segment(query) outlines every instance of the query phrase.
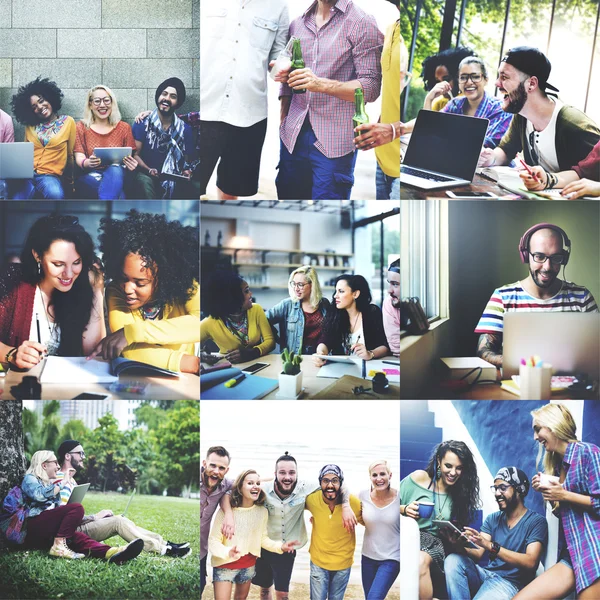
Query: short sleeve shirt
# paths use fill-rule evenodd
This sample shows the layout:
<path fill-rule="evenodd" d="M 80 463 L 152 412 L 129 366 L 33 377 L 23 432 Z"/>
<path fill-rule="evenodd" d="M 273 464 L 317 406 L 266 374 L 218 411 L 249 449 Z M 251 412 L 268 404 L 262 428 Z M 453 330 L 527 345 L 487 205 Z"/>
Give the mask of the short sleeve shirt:
<path fill-rule="evenodd" d="M 208 549 L 208 539 L 210 531 L 210 525 L 214 514 L 224 494 L 231 490 L 233 482 L 229 479 L 225 479 L 210 493 L 209 493 L 201 478 L 200 490 L 201 494 L 201 545 L 200 558 L 202 559 L 207 555 Z"/>

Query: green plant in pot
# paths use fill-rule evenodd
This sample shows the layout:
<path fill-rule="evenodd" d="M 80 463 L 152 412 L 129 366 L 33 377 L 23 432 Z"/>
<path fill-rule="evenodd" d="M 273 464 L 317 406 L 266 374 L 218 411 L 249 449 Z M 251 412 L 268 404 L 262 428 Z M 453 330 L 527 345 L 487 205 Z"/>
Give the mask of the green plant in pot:
<path fill-rule="evenodd" d="M 279 376 L 279 386 L 280 390 L 279 395 L 285 399 L 295 399 L 302 392 L 302 374 L 300 364 L 303 360 L 300 355 L 295 355 L 294 351 L 290 352 L 286 347 L 281 354 L 282 360 L 282 371 Z"/>

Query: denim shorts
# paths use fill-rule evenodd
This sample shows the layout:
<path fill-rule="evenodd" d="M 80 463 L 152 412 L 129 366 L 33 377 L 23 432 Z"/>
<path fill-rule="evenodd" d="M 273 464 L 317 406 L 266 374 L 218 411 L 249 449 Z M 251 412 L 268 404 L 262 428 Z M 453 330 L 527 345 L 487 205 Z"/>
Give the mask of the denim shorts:
<path fill-rule="evenodd" d="M 221 581 L 241 584 L 251 580 L 255 574 L 255 566 L 241 569 L 213 568 L 213 582 L 221 582 Z"/>

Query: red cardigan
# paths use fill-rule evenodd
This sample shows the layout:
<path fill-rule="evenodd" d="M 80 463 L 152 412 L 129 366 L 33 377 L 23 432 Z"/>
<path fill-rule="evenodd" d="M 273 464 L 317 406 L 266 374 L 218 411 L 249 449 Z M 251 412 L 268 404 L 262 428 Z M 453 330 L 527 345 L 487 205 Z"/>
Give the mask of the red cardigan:
<path fill-rule="evenodd" d="M 16 348 L 29 338 L 36 286 L 23 281 L 20 265 L 11 265 L 6 272 L 0 275 L 0 342 Z"/>

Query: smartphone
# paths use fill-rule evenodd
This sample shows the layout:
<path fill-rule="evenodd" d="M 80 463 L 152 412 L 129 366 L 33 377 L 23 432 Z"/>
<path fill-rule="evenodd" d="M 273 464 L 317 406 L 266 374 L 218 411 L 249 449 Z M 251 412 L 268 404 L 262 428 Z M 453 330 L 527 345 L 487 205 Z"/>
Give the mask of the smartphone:
<path fill-rule="evenodd" d="M 489 192 L 481 192 L 457 191 L 456 193 L 451 191 L 447 191 L 446 194 L 448 197 L 456 199 L 497 199 L 498 196 Z"/>
<path fill-rule="evenodd" d="M 269 366 L 269 363 L 264 363 L 258 362 L 242 369 L 242 372 L 246 374 L 254 374 L 259 371 Z"/>
<path fill-rule="evenodd" d="M 110 398 L 112 396 L 109 394 L 102 394 L 87 392 L 83 392 L 72 399 L 91 400 L 102 400 Z"/>

